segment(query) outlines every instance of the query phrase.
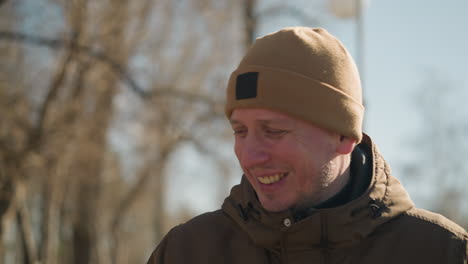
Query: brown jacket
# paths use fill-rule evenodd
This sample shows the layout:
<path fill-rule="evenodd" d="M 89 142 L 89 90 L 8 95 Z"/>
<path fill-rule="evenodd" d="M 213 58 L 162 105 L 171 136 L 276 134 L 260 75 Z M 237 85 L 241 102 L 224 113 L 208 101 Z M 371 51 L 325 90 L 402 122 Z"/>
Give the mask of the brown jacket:
<path fill-rule="evenodd" d="M 468 234 L 464 229 L 440 215 L 415 208 L 407 193 L 397 179 L 390 175 L 390 169 L 369 138 L 365 136 L 360 146 L 366 154 L 371 176 L 369 186 L 355 199 L 338 207 L 311 210 L 306 217 L 298 219 L 292 211 L 277 213 L 269 213 L 260 206 L 253 190 L 244 178 L 240 185 L 234 187 L 220 210 L 204 214 L 172 229 L 163 240 L 153 253 L 148 263 L 153 264 L 223 263 L 227 264 L 272 263 L 338 263 L 342 264 L 409 263 L 434 263 L 467 264 Z"/>

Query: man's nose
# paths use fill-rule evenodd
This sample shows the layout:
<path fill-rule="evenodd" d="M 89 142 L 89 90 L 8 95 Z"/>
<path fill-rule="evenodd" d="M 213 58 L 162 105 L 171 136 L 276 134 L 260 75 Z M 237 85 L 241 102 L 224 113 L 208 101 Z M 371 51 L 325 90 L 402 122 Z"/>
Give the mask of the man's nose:
<path fill-rule="evenodd" d="M 271 155 L 270 153 L 270 149 L 265 143 L 262 139 L 255 135 L 249 135 L 245 140 L 242 145 L 240 156 L 240 161 L 243 167 L 247 168 L 251 168 L 265 163 L 270 160 Z"/>

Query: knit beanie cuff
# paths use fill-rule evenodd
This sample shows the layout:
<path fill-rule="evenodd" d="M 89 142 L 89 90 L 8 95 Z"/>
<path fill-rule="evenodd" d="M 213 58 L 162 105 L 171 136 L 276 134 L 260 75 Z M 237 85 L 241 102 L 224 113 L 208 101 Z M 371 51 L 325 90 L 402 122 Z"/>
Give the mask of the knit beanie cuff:
<path fill-rule="evenodd" d="M 276 68 L 254 65 L 247 65 L 239 68 L 231 74 L 228 85 L 225 109 L 225 114 L 229 119 L 234 108 L 263 108 L 285 113 L 308 122 L 325 129 L 355 139 L 360 142 L 362 135 L 361 125 L 364 113 L 364 108 L 361 103 L 334 87 L 328 84 L 291 71 Z M 252 96 L 240 97 L 237 90 L 238 86 L 239 76 L 249 72 L 256 73 L 255 85 L 247 88 L 256 90 L 250 92 Z"/>

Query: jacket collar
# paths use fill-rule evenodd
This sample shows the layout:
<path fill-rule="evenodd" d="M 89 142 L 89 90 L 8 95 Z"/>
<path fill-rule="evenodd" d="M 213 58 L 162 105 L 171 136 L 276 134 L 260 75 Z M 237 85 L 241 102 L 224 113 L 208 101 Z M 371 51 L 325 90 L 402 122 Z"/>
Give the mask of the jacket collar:
<path fill-rule="evenodd" d="M 248 235 L 256 245 L 275 251 L 285 247 L 289 250 L 298 250 L 311 247 L 342 247 L 356 242 L 364 238 L 374 231 L 378 226 L 396 217 L 414 206 L 407 193 L 397 179 L 390 175 L 390 168 L 378 152 L 377 148 L 366 134 L 359 146 L 365 154 L 367 161 L 371 163 L 371 178 L 370 183 L 364 193 L 355 199 L 338 207 L 319 209 L 311 209 L 306 217 L 298 221 L 294 221 L 294 213 L 289 210 L 274 213 L 264 210 L 260 204 L 253 189 L 245 177 L 243 176 L 240 184 L 232 188 L 230 196 L 226 198 L 222 208 Z M 364 169 L 355 177 L 368 177 Z M 287 226 L 288 220 L 292 224 Z"/>

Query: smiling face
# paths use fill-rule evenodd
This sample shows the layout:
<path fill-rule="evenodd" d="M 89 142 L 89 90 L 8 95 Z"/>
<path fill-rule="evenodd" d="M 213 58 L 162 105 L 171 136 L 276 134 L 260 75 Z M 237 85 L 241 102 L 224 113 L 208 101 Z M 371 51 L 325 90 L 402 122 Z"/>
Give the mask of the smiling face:
<path fill-rule="evenodd" d="M 256 192 L 260 202 L 266 210 L 276 212 L 295 207 L 313 206 L 329 198 L 339 191 L 346 183 L 348 178 L 344 176 L 348 170 L 349 164 L 349 154 L 354 146 L 354 141 L 340 137 L 340 135 L 329 132 L 304 121 L 289 116 L 285 114 L 264 109 L 248 109 L 238 108 L 233 111 L 230 120 L 235 136 L 235 153 L 246 176 Z"/>

